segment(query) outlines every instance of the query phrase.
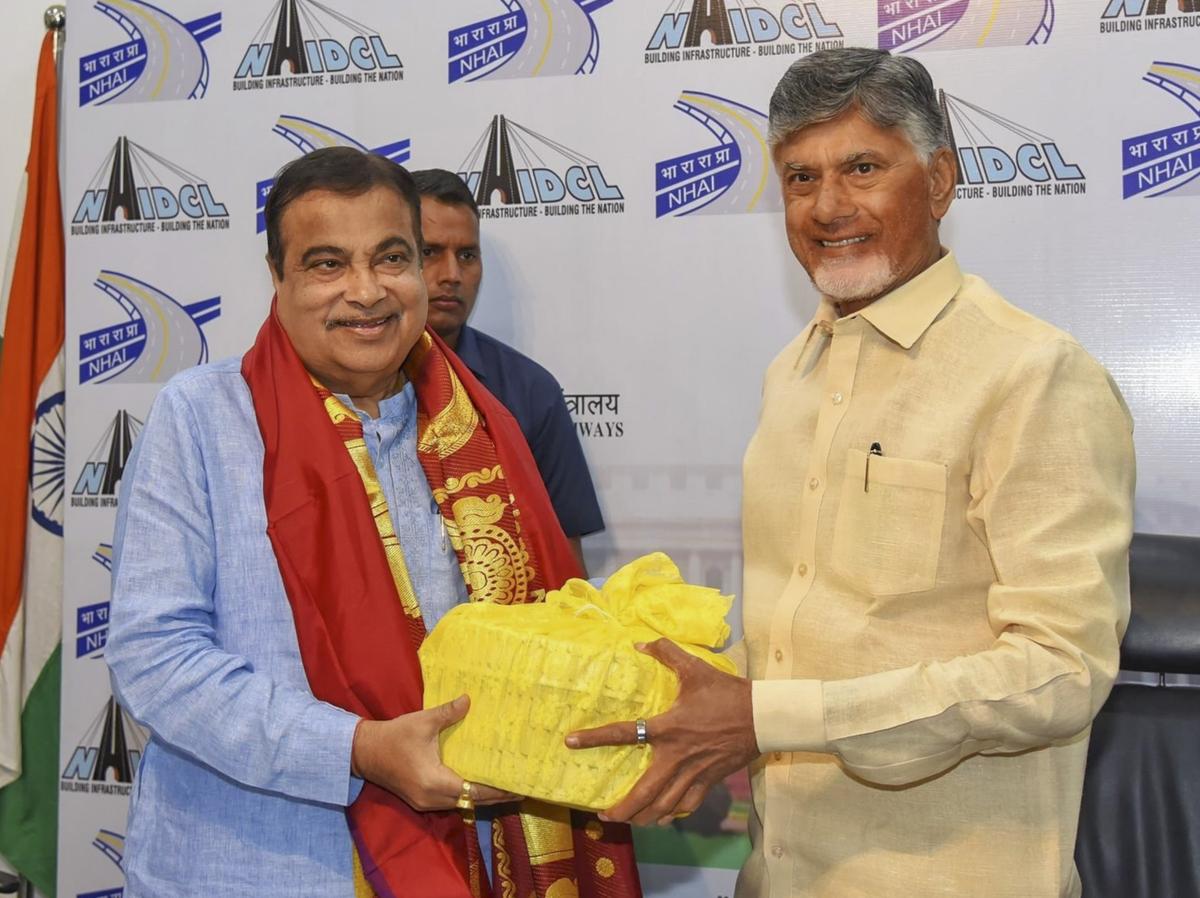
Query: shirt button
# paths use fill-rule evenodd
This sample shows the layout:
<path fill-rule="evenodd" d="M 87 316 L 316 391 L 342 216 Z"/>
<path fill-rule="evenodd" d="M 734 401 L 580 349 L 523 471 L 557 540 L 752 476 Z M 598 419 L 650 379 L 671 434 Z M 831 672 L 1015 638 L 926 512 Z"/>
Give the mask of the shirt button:
<path fill-rule="evenodd" d="M 840 405 L 843 401 L 844 398 L 842 393 L 836 392 L 831 395 L 831 400 L 834 405 Z"/>
<path fill-rule="evenodd" d="M 820 485 L 820 481 L 819 478 L 814 477 L 809 480 L 808 485 L 810 489 L 815 491 Z"/>
<path fill-rule="evenodd" d="M 782 858 L 784 854 L 784 850 L 783 846 L 777 844 L 773 846 L 771 850 L 774 857 L 777 858 Z"/>
<path fill-rule="evenodd" d="M 775 752 L 773 756 L 775 761 L 783 761 L 783 752 Z"/>
<path fill-rule="evenodd" d="M 782 662 L 783 658 L 783 653 L 781 649 L 776 649 L 774 655 L 776 662 Z"/>
<path fill-rule="evenodd" d="M 808 568 L 806 564 L 802 563 L 797 566 L 797 573 L 801 578 L 806 577 L 808 572 Z"/>

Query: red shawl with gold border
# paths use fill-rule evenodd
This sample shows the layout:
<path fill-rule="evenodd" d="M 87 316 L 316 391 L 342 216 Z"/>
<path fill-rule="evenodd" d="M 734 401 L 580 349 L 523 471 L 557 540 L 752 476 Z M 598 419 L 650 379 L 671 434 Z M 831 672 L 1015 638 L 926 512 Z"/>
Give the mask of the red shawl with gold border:
<path fill-rule="evenodd" d="M 279 321 L 273 308 L 242 364 L 264 443 L 264 490 L 269 534 L 294 617 L 303 664 L 314 696 L 369 719 L 387 720 L 422 708 L 423 684 L 416 650 L 424 636 L 418 597 L 414 595 L 356 417 L 309 377 Z M 472 601 L 534 602 L 579 572 L 525 441 L 514 419 L 437 337 L 427 331 L 410 354 L 403 371 L 415 387 L 418 407 L 418 455 L 454 546 Z M 641 892 L 628 827 L 601 823 L 593 816 L 526 802 L 521 811 L 498 818 L 493 829 L 495 898 L 640 898 Z M 475 831 L 457 811 L 423 813 L 369 782 L 346 812 L 355 847 L 356 895 L 489 898 L 493 893 L 481 868 Z"/>

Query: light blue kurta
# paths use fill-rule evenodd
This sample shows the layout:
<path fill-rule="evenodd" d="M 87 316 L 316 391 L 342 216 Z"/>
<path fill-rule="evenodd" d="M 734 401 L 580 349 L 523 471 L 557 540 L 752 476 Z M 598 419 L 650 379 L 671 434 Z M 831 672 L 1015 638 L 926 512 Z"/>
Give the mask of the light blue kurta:
<path fill-rule="evenodd" d="M 124 472 L 116 527 L 110 633 L 105 654 L 118 700 L 152 732 L 135 784 L 126 841 L 126 898 L 150 898 L 228 895 L 333 898 L 353 895 L 350 840 L 343 810 L 362 785 L 350 775 L 351 743 L 358 716 L 313 698 L 300 659 L 293 619 L 266 530 L 262 474 L 263 446 L 239 358 L 188 370 L 172 379 L 159 394 Z M 429 627 L 465 595 L 465 587 L 416 455 L 416 405 L 411 385 L 382 403 L 378 420 L 361 415 L 369 448 Z"/>

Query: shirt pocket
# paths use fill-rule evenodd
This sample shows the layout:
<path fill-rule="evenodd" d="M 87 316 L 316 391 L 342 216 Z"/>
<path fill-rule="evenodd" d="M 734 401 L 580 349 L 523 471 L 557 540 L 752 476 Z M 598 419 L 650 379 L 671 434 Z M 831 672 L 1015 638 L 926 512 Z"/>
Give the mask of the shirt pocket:
<path fill-rule="evenodd" d="M 928 590 L 935 585 L 946 502 L 947 469 L 940 463 L 876 455 L 870 457 L 868 481 L 867 452 L 850 448 L 834 532 L 831 565 L 838 575 L 871 595 L 884 596 Z"/>

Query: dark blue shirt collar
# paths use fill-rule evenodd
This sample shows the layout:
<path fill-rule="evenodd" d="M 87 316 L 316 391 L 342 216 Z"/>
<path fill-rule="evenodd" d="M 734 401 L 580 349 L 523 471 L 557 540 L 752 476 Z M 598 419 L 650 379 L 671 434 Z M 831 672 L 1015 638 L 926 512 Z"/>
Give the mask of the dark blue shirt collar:
<path fill-rule="evenodd" d="M 486 381 L 485 366 L 480 351 L 476 332 L 471 327 L 464 325 L 461 330 L 455 352 L 478 379 Z"/>

